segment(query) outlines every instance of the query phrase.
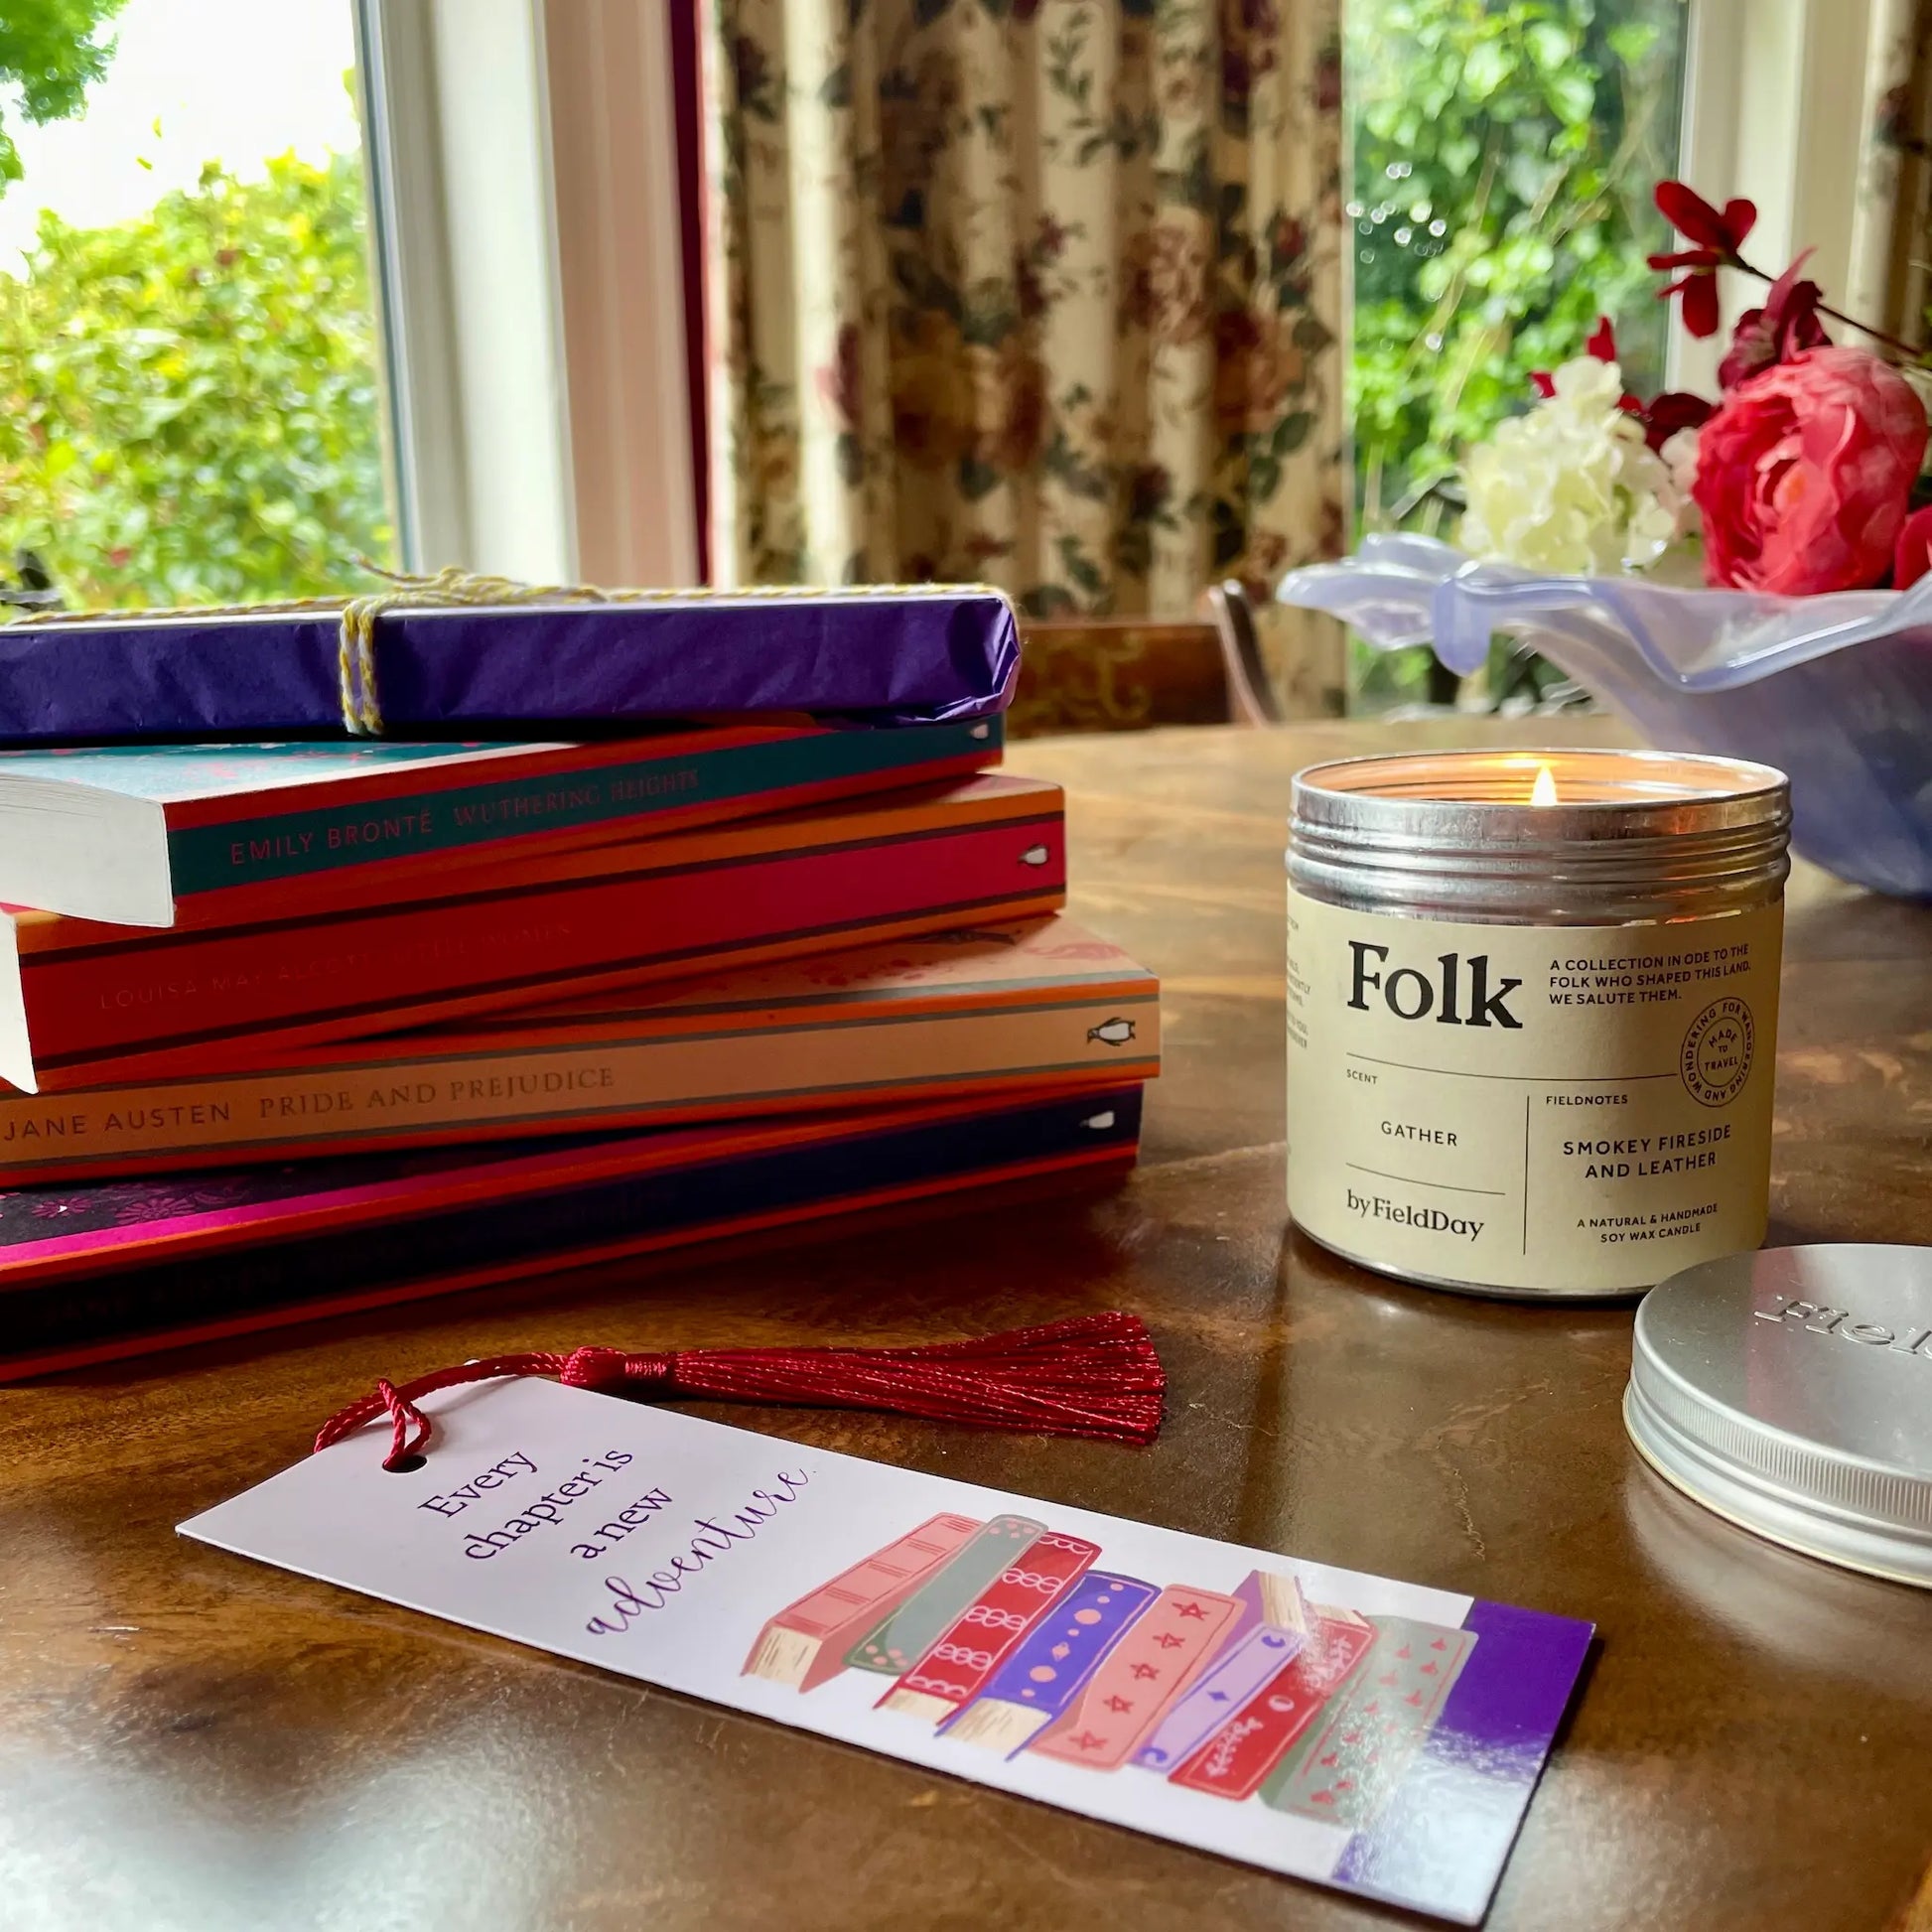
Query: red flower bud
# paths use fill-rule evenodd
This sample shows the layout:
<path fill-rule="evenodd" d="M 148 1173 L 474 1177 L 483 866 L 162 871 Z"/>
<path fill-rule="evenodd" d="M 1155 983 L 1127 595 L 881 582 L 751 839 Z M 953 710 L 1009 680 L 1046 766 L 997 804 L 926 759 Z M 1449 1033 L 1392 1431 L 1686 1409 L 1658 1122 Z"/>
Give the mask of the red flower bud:
<path fill-rule="evenodd" d="M 1746 312 L 1738 321 L 1731 346 L 1718 368 L 1721 386 L 1728 390 L 1765 367 L 1787 360 L 1804 349 L 1828 345 L 1831 340 L 1818 316 L 1824 293 L 1818 284 L 1801 278 L 1802 267 L 1812 251 L 1804 250 L 1770 286 L 1763 306 Z"/>

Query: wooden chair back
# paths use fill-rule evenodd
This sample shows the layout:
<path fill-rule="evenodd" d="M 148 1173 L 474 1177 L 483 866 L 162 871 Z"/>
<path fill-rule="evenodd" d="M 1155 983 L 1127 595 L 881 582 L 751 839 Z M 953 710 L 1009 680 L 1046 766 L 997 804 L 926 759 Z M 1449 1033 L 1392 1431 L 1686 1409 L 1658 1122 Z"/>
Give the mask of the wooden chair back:
<path fill-rule="evenodd" d="M 1144 729 L 1160 725 L 1232 723 L 1254 726 L 1283 722 L 1263 655 L 1251 605 L 1238 582 L 1213 586 L 1202 599 L 1202 616 L 1189 621 L 1100 618 L 1021 621 L 1023 671 L 1007 727 L 1012 737 Z"/>

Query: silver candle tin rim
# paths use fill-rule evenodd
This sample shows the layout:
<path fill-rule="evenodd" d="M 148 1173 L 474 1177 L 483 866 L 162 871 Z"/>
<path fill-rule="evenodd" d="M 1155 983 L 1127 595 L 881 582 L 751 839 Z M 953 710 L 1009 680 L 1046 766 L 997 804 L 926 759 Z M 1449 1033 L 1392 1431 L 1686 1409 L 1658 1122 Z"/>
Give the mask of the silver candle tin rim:
<path fill-rule="evenodd" d="M 1698 754 L 1556 747 L 1530 752 L 1504 750 L 1400 753 L 1329 761 L 1306 767 L 1293 778 L 1288 868 L 1296 888 L 1332 904 L 1413 917 L 1537 924 L 1610 924 L 1717 914 L 1766 903 L 1775 898 L 1789 870 L 1790 788 L 1784 774 L 1767 765 Z M 1525 780 L 1546 760 L 1572 792 L 1553 806 L 1528 803 Z M 1574 763 L 1589 773 L 1591 796 L 1577 797 Z"/>
<path fill-rule="evenodd" d="M 1636 1449 L 1660 1475 L 1712 1511 L 1768 1540 L 1845 1568 L 1932 1589 L 1932 1467 L 1915 1467 L 1777 1424 L 1725 1394 L 1721 1384 L 1749 1343 L 1761 1311 L 1800 1298 L 1782 1291 L 1811 1288 L 1853 1270 L 1868 1312 L 1883 1307 L 1882 1284 L 1903 1276 L 1927 1327 L 1932 1327 L 1932 1249 L 1874 1244 L 1828 1244 L 1723 1257 L 1688 1268 L 1654 1288 L 1636 1311 L 1631 1377 L 1623 1401 L 1624 1424 Z M 1859 1393 L 1859 1417 L 1868 1417 L 1871 1403 L 1895 1399 L 1904 1417 L 1932 1415 L 1909 1387 L 1897 1394 L 1899 1363 L 1885 1363 L 1893 1388 L 1867 1374 Z M 1868 1364 L 1841 1353 L 1862 1343 L 1797 1325 L 1823 1349 L 1818 1368 L 1858 1371 L 1882 1360 L 1874 1346 Z M 1932 1391 L 1932 1357 L 1923 1362 L 1927 1388 Z M 1808 1358 L 1794 1356 L 1801 1376 Z"/>

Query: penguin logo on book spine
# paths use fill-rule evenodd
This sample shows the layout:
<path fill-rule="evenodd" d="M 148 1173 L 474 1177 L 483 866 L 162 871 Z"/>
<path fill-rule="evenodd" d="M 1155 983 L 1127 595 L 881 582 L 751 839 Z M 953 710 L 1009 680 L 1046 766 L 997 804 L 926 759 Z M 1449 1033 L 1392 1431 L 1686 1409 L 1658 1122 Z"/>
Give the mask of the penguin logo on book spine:
<path fill-rule="evenodd" d="M 1089 1030 L 1086 1035 L 1088 1042 L 1096 1041 L 1112 1046 L 1118 1046 L 1133 1040 L 1136 1035 L 1136 1026 L 1134 1022 L 1125 1018 L 1115 1017 Z"/>

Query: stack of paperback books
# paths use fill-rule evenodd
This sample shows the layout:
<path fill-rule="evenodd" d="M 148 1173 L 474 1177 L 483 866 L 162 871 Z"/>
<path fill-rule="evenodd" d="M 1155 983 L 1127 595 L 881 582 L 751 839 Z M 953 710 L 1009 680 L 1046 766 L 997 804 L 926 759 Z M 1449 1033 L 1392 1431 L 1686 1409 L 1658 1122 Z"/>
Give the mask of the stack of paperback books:
<path fill-rule="evenodd" d="M 271 616 L 11 627 L 0 642 L 0 1370 L 23 1373 L 960 1188 L 1132 1161 L 1143 1081 L 1158 1070 L 1159 989 L 1149 972 L 1063 916 L 1065 839 L 1057 787 L 996 772 L 1016 657 L 1010 612 L 985 592 L 399 613 L 352 696 L 385 737 L 342 736 L 335 621 Z"/>

